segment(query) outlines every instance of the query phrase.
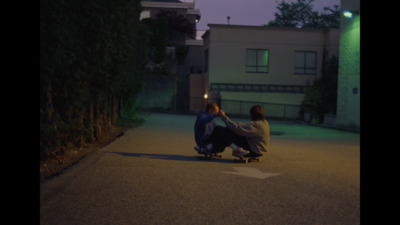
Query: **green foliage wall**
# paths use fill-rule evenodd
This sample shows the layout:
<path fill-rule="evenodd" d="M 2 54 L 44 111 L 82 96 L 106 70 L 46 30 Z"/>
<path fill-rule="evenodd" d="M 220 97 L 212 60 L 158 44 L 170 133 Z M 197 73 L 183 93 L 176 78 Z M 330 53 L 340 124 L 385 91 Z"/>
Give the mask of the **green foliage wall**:
<path fill-rule="evenodd" d="M 87 0 L 83 1 L 75 0 L 62 1 L 54 0 L 40 0 L 40 140 L 41 158 L 46 158 L 52 153 L 59 151 L 61 146 L 78 145 L 87 141 L 94 141 L 102 137 L 105 131 L 119 119 L 132 120 L 134 115 L 134 108 L 136 94 L 141 90 L 143 84 L 144 68 L 148 60 L 148 49 L 149 31 L 146 25 L 139 21 L 139 17 L 141 10 L 140 0 Z"/>

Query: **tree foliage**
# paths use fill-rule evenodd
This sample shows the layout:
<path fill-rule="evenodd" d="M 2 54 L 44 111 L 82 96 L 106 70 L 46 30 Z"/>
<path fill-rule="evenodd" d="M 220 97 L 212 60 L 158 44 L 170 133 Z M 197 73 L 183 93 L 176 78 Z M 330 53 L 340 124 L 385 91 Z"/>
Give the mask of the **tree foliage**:
<path fill-rule="evenodd" d="M 306 89 L 304 98 L 301 105 L 301 114 L 307 112 L 311 113 L 311 118 L 319 118 L 319 123 L 323 122 L 324 116 L 326 113 L 331 114 L 336 114 L 337 97 L 338 73 L 338 57 L 333 56 L 329 59 L 326 58 L 324 53 L 322 76 L 321 78 L 314 80 L 312 84 L 308 83 Z"/>
<path fill-rule="evenodd" d="M 141 10 L 140 0 L 88 0 L 84 1 L 72 0 L 65 1 L 49 0 L 40 0 L 40 142 L 41 158 L 46 158 L 52 153 L 59 151 L 61 146 L 72 145 L 78 145 L 87 141 L 94 141 L 102 137 L 105 131 L 119 119 L 132 120 L 134 113 L 134 103 L 135 97 L 142 87 L 144 68 L 148 60 L 148 40 L 149 32 L 147 27 L 138 20 Z"/>
<path fill-rule="evenodd" d="M 166 18 L 167 22 L 167 28 L 168 34 L 167 41 L 170 42 L 176 42 L 178 38 L 187 38 L 185 37 L 194 38 L 195 36 L 195 25 L 190 22 L 186 17 L 176 11 L 172 10 L 160 10 L 160 12 L 156 14 L 156 19 Z"/>
<path fill-rule="evenodd" d="M 142 21 L 150 28 L 150 40 L 149 46 L 151 46 L 151 49 L 150 60 L 156 64 L 159 64 L 163 62 L 165 58 L 166 53 L 167 41 L 168 30 L 167 23 L 167 19 L 165 18 L 159 18 L 155 19 L 151 18 L 147 18 Z"/>
<path fill-rule="evenodd" d="M 184 16 L 173 10 L 160 10 L 155 16 L 154 18 L 147 18 L 142 21 L 149 27 L 150 33 L 150 41 L 149 45 L 150 53 L 150 64 L 147 69 L 148 73 L 161 74 L 169 74 L 168 70 L 172 61 L 171 56 L 166 53 L 167 47 L 174 47 L 175 51 L 175 56 L 177 60 L 183 61 L 187 54 L 189 49 L 184 43 L 186 37 L 194 38 L 195 32 L 195 26 Z"/>
<path fill-rule="evenodd" d="M 340 22 L 340 10 L 338 5 L 334 5 L 333 8 L 327 7 L 323 8 L 325 13 L 321 13 L 313 10 L 313 4 L 314 0 L 297 0 L 296 2 L 288 3 L 282 0 L 279 2 L 277 7 L 278 11 L 275 15 L 275 20 L 269 22 L 268 26 L 288 27 L 309 28 L 339 28 Z"/>

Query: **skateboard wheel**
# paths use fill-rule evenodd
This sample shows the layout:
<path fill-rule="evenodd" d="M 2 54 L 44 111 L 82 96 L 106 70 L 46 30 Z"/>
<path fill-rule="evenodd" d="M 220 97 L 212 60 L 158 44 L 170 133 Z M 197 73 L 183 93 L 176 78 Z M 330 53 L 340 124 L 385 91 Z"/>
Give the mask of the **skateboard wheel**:
<path fill-rule="evenodd" d="M 222 155 L 212 154 L 201 154 L 199 155 L 199 158 L 204 159 L 212 160 L 210 159 L 214 158 L 218 158 L 222 159 Z M 204 155 L 202 156 L 200 156 L 200 155 Z"/>

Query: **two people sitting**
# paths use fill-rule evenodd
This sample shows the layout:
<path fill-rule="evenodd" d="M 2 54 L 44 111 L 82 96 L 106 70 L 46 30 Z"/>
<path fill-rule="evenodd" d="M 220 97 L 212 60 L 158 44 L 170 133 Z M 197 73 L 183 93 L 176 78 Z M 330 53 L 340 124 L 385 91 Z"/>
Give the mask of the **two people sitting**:
<path fill-rule="evenodd" d="M 262 156 L 262 152 L 266 152 L 270 139 L 269 124 L 264 116 L 263 108 L 259 105 L 255 105 L 249 110 L 251 121 L 245 123 L 235 122 L 231 121 L 224 111 L 219 109 L 218 105 L 215 103 L 209 103 L 206 107 L 206 112 L 203 111 L 198 114 L 194 127 L 195 141 L 197 145 L 195 148 L 199 154 L 209 154 L 223 152 L 227 146 L 231 147 L 233 155 L 248 157 L 255 157 Z M 225 122 L 226 127 L 218 126 L 214 120 L 218 116 Z"/>

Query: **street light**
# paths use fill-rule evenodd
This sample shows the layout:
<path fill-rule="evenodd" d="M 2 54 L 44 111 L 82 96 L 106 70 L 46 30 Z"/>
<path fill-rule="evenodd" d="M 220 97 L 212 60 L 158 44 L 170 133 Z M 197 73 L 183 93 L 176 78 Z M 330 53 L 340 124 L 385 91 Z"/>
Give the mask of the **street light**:
<path fill-rule="evenodd" d="M 352 19 L 354 15 L 355 16 L 360 14 L 358 10 L 343 10 L 343 16 L 348 19 Z"/>
<path fill-rule="evenodd" d="M 208 95 L 206 92 L 203 97 L 204 97 L 204 107 L 205 105 L 205 108 L 208 103 Z"/>

